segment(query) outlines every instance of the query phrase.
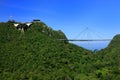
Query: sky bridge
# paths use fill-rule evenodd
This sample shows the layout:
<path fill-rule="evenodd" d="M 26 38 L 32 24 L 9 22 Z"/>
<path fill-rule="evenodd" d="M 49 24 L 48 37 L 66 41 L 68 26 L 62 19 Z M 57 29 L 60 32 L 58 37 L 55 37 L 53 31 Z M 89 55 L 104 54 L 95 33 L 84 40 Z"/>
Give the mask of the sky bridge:
<path fill-rule="evenodd" d="M 96 42 L 103 41 L 111 41 L 112 39 L 112 37 L 107 37 L 109 36 L 105 34 L 91 29 L 87 27 L 88 28 L 86 28 L 82 31 L 79 33 L 79 35 L 72 39 L 60 39 L 58 40 L 64 41 L 77 42 L 95 42 L 98 41 Z"/>
<path fill-rule="evenodd" d="M 59 39 L 57 40 L 66 41 L 79 41 L 83 42 L 92 41 L 111 41 L 113 39 Z"/>

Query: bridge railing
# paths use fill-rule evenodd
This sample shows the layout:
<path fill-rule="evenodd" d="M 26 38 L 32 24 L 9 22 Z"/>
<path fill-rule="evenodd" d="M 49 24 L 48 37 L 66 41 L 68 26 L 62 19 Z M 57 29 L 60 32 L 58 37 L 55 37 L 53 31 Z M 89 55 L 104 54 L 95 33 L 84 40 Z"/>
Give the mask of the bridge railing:
<path fill-rule="evenodd" d="M 113 39 L 59 39 L 57 40 L 66 41 L 111 41 Z"/>

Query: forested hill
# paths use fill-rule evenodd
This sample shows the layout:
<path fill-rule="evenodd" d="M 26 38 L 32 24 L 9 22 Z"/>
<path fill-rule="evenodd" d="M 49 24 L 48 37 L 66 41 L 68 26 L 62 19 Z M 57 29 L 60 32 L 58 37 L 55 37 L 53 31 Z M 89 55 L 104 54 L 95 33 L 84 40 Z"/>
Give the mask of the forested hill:
<path fill-rule="evenodd" d="M 120 34 L 116 34 L 118 35 L 114 36 L 111 42 L 108 46 L 110 48 L 116 48 L 120 50 Z"/>
<path fill-rule="evenodd" d="M 81 72 L 83 73 L 85 72 L 86 74 L 86 65 L 89 61 L 89 59 L 87 58 L 91 57 L 91 51 L 86 50 L 82 48 L 64 41 L 60 41 L 56 39 L 67 38 L 61 30 L 56 31 L 48 27 L 45 23 L 41 22 L 32 23 L 31 27 L 26 30 L 28 31 L 23 31 L 16 29 L 13 23 L 8 22 L 6 23 L 0 23 L 0 80 L 55 80 L 68 79 L 79 78 L 78 74 Z M 81 66 L 81 68 L 78 67 Z"/>
<path fill-rule="evenodd" d="M 96 59 L 97 65 L 97 66 L 99 69 L 98 73 L 99 71 L 99 76 L 103 77 L 105 77 L 101 79 L 110 80 L 120 80 L 120 34 L 119 34 L 115 36 L 114 36 L 112 40 L 108 46 L 109 47 L 107 47 L 104 49 L 100 51 L 97 51 L 99 52 L 95 55 L 97 56 L 93 58 Z"/>
<path fill-rule="evenodd" d="M 11 22 L 7 22 L 5 23 L 0 23 L 0 80 L 120 80 L 120 43 L 119 45 L 120 39 L 120 35 L 116 35 L 111 42 L 108 47 L 100 51 L 96 51 L 93 55 L 92 52 L 81 47 L 79 47 L 66 41 L 61 41 L 57 39 L 67 39 L 64 33 L 60 30 L 56 31 L 46 25 L 45 23 L 41 22 L 33 22 L 30 27 L 26 30 L 25 31 L 17 29 Z"/>

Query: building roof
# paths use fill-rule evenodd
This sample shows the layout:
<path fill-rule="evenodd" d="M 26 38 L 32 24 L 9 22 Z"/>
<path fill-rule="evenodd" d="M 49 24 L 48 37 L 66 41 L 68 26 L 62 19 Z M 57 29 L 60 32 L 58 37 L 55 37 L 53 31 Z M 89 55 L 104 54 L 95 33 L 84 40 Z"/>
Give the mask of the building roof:
<path fill-rule="evenodd" d="M 34 19 L 33 22 L 40 22 L 40 19 Z"/>

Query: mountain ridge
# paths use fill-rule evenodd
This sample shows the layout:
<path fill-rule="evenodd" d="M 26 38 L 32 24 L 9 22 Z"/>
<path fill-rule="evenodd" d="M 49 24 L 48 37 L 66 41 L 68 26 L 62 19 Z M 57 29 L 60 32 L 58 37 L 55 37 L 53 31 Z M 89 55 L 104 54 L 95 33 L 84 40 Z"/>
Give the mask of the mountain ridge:
<path fill-rule="evenodd" d="M 120 69 L 119 64 L 120 66 L 119 59 L 119 48 L 116 49 L 116 45 L 120 46 L 119 45 L 119 39 L 116 43 L 114 39 L 113 39 L 107 48 L 104 49 L 100 51 L 96 52 L 96 54 L 92 54 L 93 52 L 89 50 L 87 50 L 83 48 L 65 41 L 55 40 L 58 39 L 67 39 L 67 38 L 64 33 L 60 30 L 56 31 L 51 28 L 48 27 L 45 23 L 37 22 L 33 23 L 30 28 L 27 29 L 27 31 L 17 30 L 11 22 L 6 22 L 8 23 L 0 23 L 0 51 L 0 79 L 3 80 L 81 80 L 90 80 L 88 79 L 95 80 L 119 80 L 120 78 L 119 73 L 120 75 Z"/>

